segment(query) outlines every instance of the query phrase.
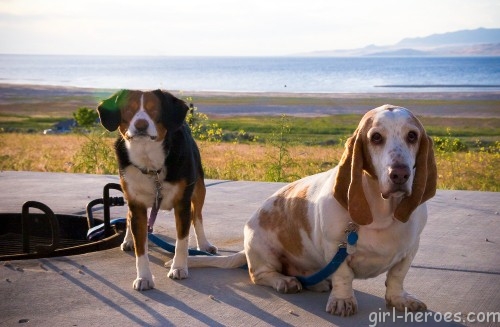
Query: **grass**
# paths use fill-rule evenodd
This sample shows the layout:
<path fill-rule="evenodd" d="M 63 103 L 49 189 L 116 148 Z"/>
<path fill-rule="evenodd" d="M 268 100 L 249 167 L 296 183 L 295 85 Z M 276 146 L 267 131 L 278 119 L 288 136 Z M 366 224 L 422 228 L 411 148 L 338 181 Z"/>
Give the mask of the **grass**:
<path fill-rule="evenodd" d="M 115 167 L 103 172 L 103 166 L 90 166 L 78 168 L 77 159 L 85 143 L 89 141 L 88 137 L 74 134 L 64 135 L 53 135 L 2 133 L 0 139 L 0 170 L 17 170 L 51 172 L 77 172 L 118 174 L 112 149 L 113 137 L 101 137 L 101 141 L 108 150 L 106 159 Z M 475 190 L 480 191 L 500 191 L 499 169 L 500 165 L 500 142 L 486 147 L 479 147 L 473 151 L 459 152 L 435 151 L 439 175 L 437 188 L 444 189 Z M 269 144 L 259 143 L 240 144 L 230 143 L 198 142 L 207 178 L 216 179 L 266 181 L 266 173 L 274 161 L 270 157 L 276 154 L 276 148 Z M 321 146 L 291 145 L 287 147 L 292 162 L 283 168 L 286 176 L 302 177 L 328 170 L 336 165 L 342 156 L 343 148 L 339 145 Z"/>
<path fill-rule="evenodd" d="M 256 144 L 212 143 L 201 143 L 200 148 L 205 171 L 207 178 L 218 179 L 260 181 L 268 181 L 266 174 L 273 165 L 273 161 L 269 157 L 277 150 L 270 145 Z M 294 160 L 293 164 L 283 168 L 286 176 L 296 176 L 300 177 L 313 174 L 327 170 L 331 168 L 337 164 L 342 152 L 342 148 L 336 148 L 332 150 L 322 147 L 295 146 L 290 148 L 290 155 Z"/>
<path fill-rule="evenodd" d="M 297 142 L 306 145 L 327 145 L 336 144 L 343 140 L 355 130 L 362 116 L 353 114 L 347 115 L 337 115 L 318 117 L 289 117 L 291 128 L 289 142 Z M 426 128 L 428 135 L 445 137 L 452 133 L 454 137 L 459 137 L 472 149 L 479 139 L 484 143 L 491 143 L 500 138 L 500 118 L 476 118 L 460 117 L 456 118 L 428 117 L 419 117 Z M 210 117 L 211 121 L 217 123 L 223 130 L 236 132 L 240 130 L 250 133 L 262 139 L 269 139 L 280 117 L 252 116 L 243 116 L 241 117 Z"/>
<path fill-rule="evenodd" d="M 358 114 L 341 114 L 337 115 L 314 117 L 289 117 L 291 128 L 289 142 L 296 142 L 305 145 L 326 145 L 337 144 L 355 129 L 362 115 Z M 468 145 L 472 147 L 478 139 L 484 142 L 494 142 L 500 135 L 500 118 L 480 118 L 460 117 L 456 118 L 450 117 L 445 118 L 441 117 L 421 116 L 420 119 L 431 136 L 447 136 L 450 129 L 455 137 L 459 137 Z M 53 111 L 40 111 L 36 112 L 20 111 L 16 113 L 0 108 L 0 131 L 39 132 L 49 128 L 58 122 L 72 117 L 72 112 L 57 111 L 57 115 L 53 115 Z M 258 116 L 251 116 L 209 116 L 210 121 L 217 124 L 221 129 L 227 132 L 237 132 L 243 130 L 263 140 L 269 139 L 280 117 Z M 288 101 L 299 101 L 295 97 Z M 258 97 L 253 100 L 258 102 Z M 329 99 L 318 99 L 324 101 Z"/>
<path fill-rule="evenodd" d="M 51 127 L 55 124 L 68 118 L 64 117 L 40 116 L 29 116 L 16 114 L 12 114 L 0 113 L 0 131 L 7 131 L 30 132 L 37 132 L 42 131 Z"/>
<path fill-rule="evenodd" d="M 355 129 L 361 117 L 360 113 L 372 108 L 375 104 L 392 103 L 408 107 L 420 114 L 419 118 L 431 136 L 437 140 L 436 155 L 439 175 L 438 188 L 445 189 L 500 191 L 500 120 L 498 113 L 500 102 L 497 95 L 404 94 L 388 95 L 335 95 L 329 96 L 281 94 L 273 95 L 208 95 L 198 94 L 194 102 L 202 112 L 204 107 L 233 106 L 256 108 L 269 105 L 299 108 L 329 108 L 357 114 L 338 114 L 314 117 L 288 116 L 290 131 L 277 143 L 270 142 L 279 123 L 279 116 L 228 116 L 232 109 L 224 110 L 222 115 L 208 115 L 208 123 L 217 125 L 225 133 L 239 134 L 242 130 L 253 137 L 245 137 L 246 143 L 223 143 L 198 141 L 207 178 L 218 179 L 261 181 L 273 180 L 273 169 L 283 180 L 291 180 L 327 170 L 337 165 L 343 152 L 342 144 Z M 98 134 L 86 135 L 68 134 L 62 135 L 42 135 L 41 132 L 59 121 L 70 118 L 79 107 L 95 107 L 98 101 L 112 94 L 113 90 L 63 89 L 56 87 L 16 86 L 0 84 L 0 170 L 21 170 L 51 172 L 103 173 L 118 174 L 112 147 L 115 138 Z M 476 115 L 490 118 L 471 118 L 470 113 Z M 459 117 L 449 118 L 457 113 Z"/>
<path fill-rule="evenodd" d="M 0 139 L 0 170 L 30 171 L 51 172 L 72 172 L 73 161 L 73 157 L 80 149 L 84 141 L 82 137 L 75 135 L 46 135 L 34 134 L 12 133 L 2 133 Z"/>
<path fill-rule="evenodd" d="M 445 189 L 468 190 L 490 191 L 499 192 L 500 188 L 499 170 L 500 164 L 500 144 L 492 147 L 497 152 L 493 153 L 487 149 L 474 152 L 442 153 L 437 153 L 438 177 L 438 188 Z"/>

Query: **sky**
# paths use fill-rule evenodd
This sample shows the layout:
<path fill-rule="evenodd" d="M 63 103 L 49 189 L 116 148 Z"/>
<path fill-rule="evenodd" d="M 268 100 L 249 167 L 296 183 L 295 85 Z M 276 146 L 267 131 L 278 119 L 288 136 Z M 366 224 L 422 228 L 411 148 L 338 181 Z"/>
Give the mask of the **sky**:
<path fill-rule="evenodd" d="M 204 56 L 269 56 L 290 55 L 316 51 L 358 48 L 373 44 L 381 46 L 394 44 L 407 37 L 421 37 L 433 34 L 468 29 L 500 27 L 500 0 L 249 0 L 32 0 L 0 0 L 0 53 L 15 54 L 127 55 Z"/>

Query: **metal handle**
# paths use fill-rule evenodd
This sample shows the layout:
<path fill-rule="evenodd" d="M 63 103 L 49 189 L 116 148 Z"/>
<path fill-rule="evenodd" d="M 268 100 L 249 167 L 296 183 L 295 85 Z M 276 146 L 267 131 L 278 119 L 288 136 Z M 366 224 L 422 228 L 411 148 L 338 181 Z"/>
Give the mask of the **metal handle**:
<path fill-rule="evenodd" d="M 105 237 L 109 237 L 112 233 L 110 221 L 110 206 L 112 206 L 111 199 L 109 195 L 109 191 L 110 189 L 114 189 L 122 192 L 122 189 L 120 184 L 114 183 L 109 183 L 104 186 L 103 192 L 104 218 L 104 233 Z"/>
<path fill-rule="evenodd" d="M 104 200 L 101 198 L 97 199 L 95 199 L 89 202 L 86 207 L 86 213 L 87 217 L 88 229 L 90 229 L 95 226 L 92 209 L 95 205 L 104 203 Z"/>
<path fill-rule="evenodd" d="M 103 198 L 98 198 L 100 199 L 95 199 L 89 202 L 86 207 L 86 211 L 88 228 L 90 229 L 94 227 L 95 227 L 95 222 L 93 216 L 93 207 L 99 204 L 104 204 L 104 202 Z M 125 205 L 124 198 L 122 197 L 109 197 L 110 206 L 123 206 Z"/>
<path fill-rule="evenodd" d="M 59 223 L 55 215 L 51 209 L 46 205 L 40 202 L 34 201 L 28 201 L 23 204 L 22 209 L 22 230 L 23 252 L 28 254 L 30 251 L 30 240 L 31 226 L 29 220 L 29 209 L 34 208 L 38 209 L 44 212 L 49 221 L 51 227 L 52 237 L 52 244 L 47 246 L 43 245 L 39 245 L 35 248 L 37 253 L 49 253 L 55 251 L 59 245 L 60 241 Z"/>

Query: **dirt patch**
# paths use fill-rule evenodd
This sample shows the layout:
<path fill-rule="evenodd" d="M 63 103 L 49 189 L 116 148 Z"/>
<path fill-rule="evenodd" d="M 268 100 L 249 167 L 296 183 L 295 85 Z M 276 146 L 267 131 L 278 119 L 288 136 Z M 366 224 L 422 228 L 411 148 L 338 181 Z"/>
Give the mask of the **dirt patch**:
<path fill-rule="evenodd" d="M 255 115 L 278 115 L 285 114 L 293 116 L 320 116 L 344 114 L 362 114 L 371 109 L 387 103 L 406 107 L 419 116 L 454 117 L 475 117 L 479 118 L 500 117 L 500 92 L 439 92 L 405 93 L 270 93 L 185 92 L 181 94 L 173 92 L 176 96 L 183 97 L 190 96 L 200 111 L 209 115 L 220 116 Z M 83 88 L 55 86 L 0 84 L 0 113 L 26 115 L 69 116 L 80 107 L 96 107 L 99 102 L 112 94 L 117 90 Z"/>

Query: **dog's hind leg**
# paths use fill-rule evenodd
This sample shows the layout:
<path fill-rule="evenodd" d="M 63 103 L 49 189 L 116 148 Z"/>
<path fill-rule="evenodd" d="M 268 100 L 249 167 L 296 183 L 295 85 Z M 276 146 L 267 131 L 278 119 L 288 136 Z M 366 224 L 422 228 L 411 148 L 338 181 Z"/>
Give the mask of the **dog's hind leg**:
<path fill-rule="evenodd" d="M 197 182 L 194 189 L 191 201 L 191 214 L 192 222 L 194 227 L 197 243 L 198 249 L 212 254 L 216 254 L 218 249 L 208 241 L 205 234 L 203 225 L 202 212 L 202 208 L 205 200 L 206 190 L 203 178 L 199 178 Z"/>
<path fill-rule="evenodd" d="M 253 229 L 246 225 L 244 229 L 245 238 L 244 241 L 245 251 L 247 258 L 248 269 L 251 280 L 255 284 L 268 286 L 274 288 L 280 293 L 296 293 L 302 290 L 302 285 L 296 277 L 288 276 L 283 273 L 283 264 L 280 259 L 281 255 L 270 247 L 270 242 L 272 236 L 261 233 L 255 233 Z"/>
<path fill-rule="evenodd" d="M 126 231 L 124 239 L 121 245 L 121 250 L 124 251 L 130 251 L 134 249 L 133 237 L 132 234 L 130 226 L 130 218 L 129 216 L 127 219 L 126 227 Z M 129 215 L 130 216 L 130 212 Z"/>
<path fill-rule="evenodd" d="M 247 250 L 247 258 L 249 272 L 252 282 L 259 285 L 263 285 L 271 287 L 275 289 L 280 293 L 296 293 L 302 291 L 302 285 L 296 277 L 288 276 L 281 273 L 276 267 L 276 265 L 281 265 L 277 262 L 274 262 L 276 258 L 268 257 L 267 260 L 261 257 L 257 254 Z"/>
<path fill-rule="evenodd" d="M 184 279 L 188 277 L 188 269 L 187 262 L 188 252 L 189 232 L 191 220 L 191 204 L 188 198 L 187 200 L 181 200 L 174 208 L 174 213 L 176 225 L 177 235 L 174 257 L 172 261 L 172 265 L 168 274 L 168 277 L 174 279 Z"/>

